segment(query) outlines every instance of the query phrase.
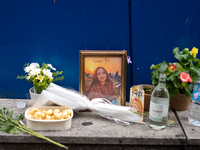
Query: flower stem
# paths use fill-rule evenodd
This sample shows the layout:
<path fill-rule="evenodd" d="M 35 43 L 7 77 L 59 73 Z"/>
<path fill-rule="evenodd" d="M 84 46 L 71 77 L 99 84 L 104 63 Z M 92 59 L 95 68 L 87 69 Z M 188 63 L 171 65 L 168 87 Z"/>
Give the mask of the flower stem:
<path fill-rule="evenodd" d="M 31 130 L 23 125 L 20 124 L 15 122 L 11 122 L 15 125 L 15 127 L 24 132 L 35 136 L 39 138 L 41 138 L 50 142 L 58 146 L 63 148 L 68 149 L 68 147 L 66 147 L 66 146 L 56 142 L 44 136 L 43 136 L 40 134 Z"/>
<path fill-rule="evenodd" d="M 149 116 L 149 114 L 142 113 L 138 112 L 134 112 L 134 113 L 144 115 Z"/>
<path fill-rule="evenodd" d="M 23 128 L 17 127 L 18 129 L 26 133 L 33 135 L 37 137 L 48 141 L 58 146 L 63 148 L 68 149 L 66 146 L 56 142 L 52 140 L 37 133 L 33 131 L 28 129 L 29 128 L 21 127 Z"/>

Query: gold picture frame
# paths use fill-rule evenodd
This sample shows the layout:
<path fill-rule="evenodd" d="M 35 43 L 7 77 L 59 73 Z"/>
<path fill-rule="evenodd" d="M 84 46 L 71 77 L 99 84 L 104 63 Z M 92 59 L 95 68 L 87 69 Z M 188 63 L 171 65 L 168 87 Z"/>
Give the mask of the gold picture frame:
<path fill-rule="evenodd" d="M 127 51 L 124 50 L 120 51 L 115 51 L 93 50 L 80 50 L 79 53 L 79 92 L 82 94 L 86 95 L 90 100 L 94 98 L 98 98 L 99 97 L 95 94 L 96 95 L 92 94 L 91 90 L 94 93 L 99 93 L 94 90 L 94 84 L 94 82 L 97 81 L 98 74 L 96 70 L 105 70 L 103 74 L 107 74 L 106 78 L 107 80 L 109 76 L 109 81 L 106 80 L 106 82 L 104 86 L 108 85 L 107 89 L 105 91 L 102 87 L 101 91 L 104 91 L 105 95 L 101 93 L 106 99 L 110 100 L 113 104 L 125 106 L 126 98 L 126 63 Z M 114 91 L 115 94 L 110 94 L 110 95 L 106 97 L 107 92 L 110 91 Z M 100 84 L 99 85 L 95 85 L 98 89 Z M 100 83 L 100 82 L 101 78 L 98 78 Z M 101 68 L 103 69 L 98 69 Z"/>

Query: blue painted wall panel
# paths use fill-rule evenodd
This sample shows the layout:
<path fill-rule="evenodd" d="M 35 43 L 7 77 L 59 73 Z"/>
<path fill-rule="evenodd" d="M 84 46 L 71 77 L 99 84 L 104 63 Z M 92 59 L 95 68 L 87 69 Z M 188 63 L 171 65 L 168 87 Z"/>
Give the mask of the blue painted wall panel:
<path fill-rule="evenodd" d="M 0 45 L 1 57 L 0 61 L 1 65 L 0 74 L 0 97 L 13 98 L 28 98 L 28 90 L 32 85 L 25 80 L 20 80 L 16 79 L 17 75 L 24 75 L 23 67 L 24 63 L 37 62 L 41 64 L 43 62 L 50 63 L 58 69 L 64 71 L 65 80 L 56 83 L 65 87 L 71 87 L 78 91 L 79 81 L 79 50 L 121 50 L 125 49 L 132 58 L 133 65 L 127 64 L 127 96 L 128 98 L 130 86 L 140 84 L 151 84 L 150 69 L 151 64 L 157 64 L 164 60 L 168 62 L 176 61 L 173 55 L 172 51 L 174 47 L 180 47 L 180 49 L 187 47 L 190 49 L 194 46 L 200 48 L 200 39 L 199 20 L 200 12 L 199 8 L 200 4 L 200 0 L 181 0 L 175 1 L 171 0 L 167 1 L 153 0 L 154 1 L 145 0 L 141 1 L 137 0 L 104 0 L 98 1 L 90 0 L 84 1 L 78 0 L 74 1 L 58 0 L 43 0 L 28 1 L 24 0 L 21 1 L 10 0 L 6 1 L 0 1 Z M 200 58 L 199 53 L 196 57 Z"/>
<path fill-rule="evenodd" d="M 79 0 L 74 1 L 56 0 L 54 4 L 53 0 L 38 0 L 30 1 L 24 0 L 20 1 L 10 0 L 8 1 L 0 1 L 0 45 L 1 57 L 0 61 L 1 65 L 0 76 L 0 97 L 13 98 L 27 98 L 28 94 L 28 90 L 32 85 L 25 80 L 16 79 L 17 75 L 24 75 L 23 67 L 25 63 L 37 62 L 41 64 L 43 62 L 52 64 L 58 70 L 63 70 L 64 72 L 65 80 L 56 83 L 62 86 L 79 90 L 79 50 L 121 50 L 125 49 L 129 52 L 129 25 L 128 2 L 127 0 L 110 1 L 105 0 L 97 1 L 89 0 L 85 1 Z M 129 80 L 130 75 L 126 78 Z M 130 87 L 129 81 L 127 85 Z M 128 68 L 128 75 L 130 71 Z"/>
<path fill-rule="evenodd" d="M 187 47 L 191 50 L 193 46 L 194 47 L 200 48 L 200 31 L 199 27 L 200 19 L 199 21 L 200 11 L 199 7 L 200 5 L 200 1 L 196 0 L 176 0 L 178 1 L 171 0 L 165 1 L 155 0 L 151 1 L 147 0 L 140 1 L 136 0 L 131 0 L 131 23 L 132 28 L 131 51 L 133 60 L 132 71 L 133 85 L 142 84 L 151 84 L 150 68 L 151 64 L 156 64 L 160 63 L 164 60 L 168 62 L 172 62 L 177 61 L 174 57 L 173 52 L 174 47 L 180 47 L 181 50 Z M 196 56 L 200 59 L 200 53 Z"/>

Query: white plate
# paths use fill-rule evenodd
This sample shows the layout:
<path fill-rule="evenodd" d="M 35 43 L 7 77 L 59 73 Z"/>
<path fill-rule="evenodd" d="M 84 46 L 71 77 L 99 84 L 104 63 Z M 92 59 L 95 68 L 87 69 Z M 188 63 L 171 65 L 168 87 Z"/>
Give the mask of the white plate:
<path fill-rule="evenodd" d="M 71 108 L 72 112 L 71 117 L 67 119 L 57 120 L 41 120 L 31 119 L 27 118 L 27 114 L 34 108 L 37 108 L 42 111 L 42 110 L 46 110 L 53 109 L 51 110 L 58 109 L 61 111 L 65 110 L 66 109 L 70 109 L 66 107 L 52 106 L 42 106 L 40 107 L 31 107 L 26 110 L 25 115 L 27 126 L 29 128 L 32 130 L 66 130 L 70 128 L 71 126 L 71 124 L 73 116 L 73 111 Z"/>

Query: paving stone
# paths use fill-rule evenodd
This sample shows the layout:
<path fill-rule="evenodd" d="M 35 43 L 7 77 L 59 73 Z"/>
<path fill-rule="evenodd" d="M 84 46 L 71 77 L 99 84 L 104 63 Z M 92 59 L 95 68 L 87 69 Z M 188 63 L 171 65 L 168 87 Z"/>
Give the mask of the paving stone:
<path fill-rule="evenodd" d="M 200 127 L 195 126 L 191 124 L 190 123 L 188 120 L 189 113 L 190 107 L 188 110 L 184 111 L 176 111 L 177 114 L 179 118 L 185 132 L 185 134 L 187 138 L 187 144 L 189 145 L 193 145 L 195 146 L 200 145 Z"/>

